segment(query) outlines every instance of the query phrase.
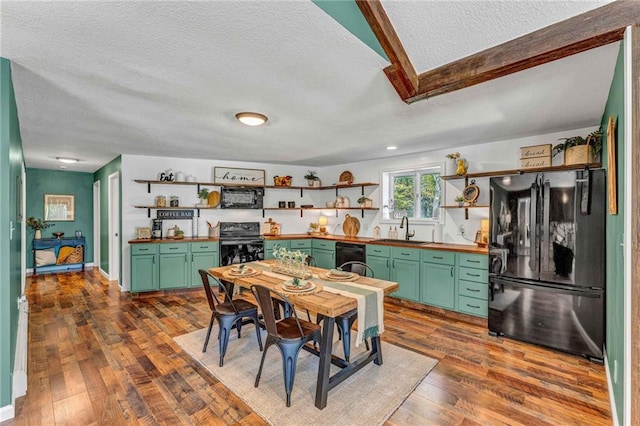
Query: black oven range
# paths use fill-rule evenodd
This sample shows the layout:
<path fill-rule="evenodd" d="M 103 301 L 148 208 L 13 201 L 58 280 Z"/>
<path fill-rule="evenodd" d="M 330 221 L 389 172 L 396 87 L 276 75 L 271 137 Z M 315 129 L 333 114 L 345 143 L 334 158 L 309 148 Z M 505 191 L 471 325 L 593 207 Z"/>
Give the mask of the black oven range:
<path fill-rule="evenodd" d="M 220 222 L 220 266 L 249 262 L 253 261 L 264 260 L 264 239 L 260 234 L 260 222 Z"/>

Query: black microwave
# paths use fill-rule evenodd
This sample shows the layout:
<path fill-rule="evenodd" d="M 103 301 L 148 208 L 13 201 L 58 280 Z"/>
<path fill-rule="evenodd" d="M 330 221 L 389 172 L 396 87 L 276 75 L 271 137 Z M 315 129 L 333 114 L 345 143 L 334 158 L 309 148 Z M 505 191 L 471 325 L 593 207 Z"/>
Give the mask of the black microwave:
<path fill-rule="evenodd" d="M 264 188 L 260 187 L 221 187 L 221 208 L 232 209 L 262 209 L 263 207 Z"/>

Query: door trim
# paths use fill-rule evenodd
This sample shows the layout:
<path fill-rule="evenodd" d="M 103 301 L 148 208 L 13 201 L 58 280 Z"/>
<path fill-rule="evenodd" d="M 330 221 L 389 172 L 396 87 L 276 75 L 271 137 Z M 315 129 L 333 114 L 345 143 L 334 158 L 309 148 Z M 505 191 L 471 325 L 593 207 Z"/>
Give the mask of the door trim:
<path fill-rule="evenodd" d="M 120 212 L 120 192 L 119 188 L 120 180 L 119 172 L 114 172 L 108 176 L 108 229 L 109 263 L 109 280 L 116 281 L 120 284 Z"/>

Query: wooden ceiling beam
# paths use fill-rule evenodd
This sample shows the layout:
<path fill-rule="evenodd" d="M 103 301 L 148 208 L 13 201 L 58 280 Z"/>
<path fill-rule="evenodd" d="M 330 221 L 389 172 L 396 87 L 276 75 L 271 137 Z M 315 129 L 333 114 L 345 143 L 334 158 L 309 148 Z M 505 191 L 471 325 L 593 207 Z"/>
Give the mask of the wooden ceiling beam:
<path fill-rule="evenodd" d="M 617 1 L 539 30 L 432 70 L 420 74 L 417 95 L 402 100 L 409 103 L 434 96 L 443 94 L 501 77 L 601 46 L 621 40 L 623 36 L 625 27 L 640 21 L 640 1 Z"/>
<path fill-rule="evenodd" d="M 395 30 L 382 6 L 380 0 L 355 0 L 358 7 L 371 28 L 378 41 L 390 60 L 392 64 L 383 70 L 402 99 L 409 98 L 415 96 L 418 86 L 418 75 L 409 58 Z"/>
<path fill-rule="evenodd" d="M 356 0 L 357 4 L 391 62 L 390 66 L 384 69 L 385 73 L 403 101 L 409 103 L 450 92 L 488 81 L 572 55 L 621 40 L 627 26 L 640 22 L 640 0 L 619 0 L 520 37 L 418 75 L 409 58 L 379 0 Z"/>

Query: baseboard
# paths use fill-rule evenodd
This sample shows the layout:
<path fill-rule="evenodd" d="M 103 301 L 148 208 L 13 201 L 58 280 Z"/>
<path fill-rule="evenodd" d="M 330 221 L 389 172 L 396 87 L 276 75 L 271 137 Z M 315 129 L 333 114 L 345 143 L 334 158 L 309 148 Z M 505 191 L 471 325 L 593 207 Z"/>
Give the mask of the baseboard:
<path fill-rule="evenodd" d="M 28 320 L 29 304 L 26 296 L 21 296 L 19 303 L 18 331 L 17 334 L 15 356 L 13 376 L 13 389 L 12 394 L 13 402 L 17 398 L 25 395 L 27 390 L 27 368 L 28 334 Z"/>
<path fill-rule="evenodd" d="M 99 267 L 98 270 L 101 275 L 108 280 L 109 278 L 109 274 L 102 269 L 103 268 Z"/>
<path fill-rule="evenodd" d="M 3 422 L 14 418 L 15 414 L 14 406 L 12 405 L 6 405 L 8 406 L 0 407 L 0 422 Z"/>
<path fill-rule="evenodd" d="M 619 426 L 618 418 L 616 409 L 615 398 L 612 389 L 613 390 L 611 373 L 609 369 L 609 364 L 607 355 L 605 347 L 604 356 L 604 362 L 608 388 L 608 392 L 610 401 L 610 407 L 612 416 L 613 426 Z"/>

